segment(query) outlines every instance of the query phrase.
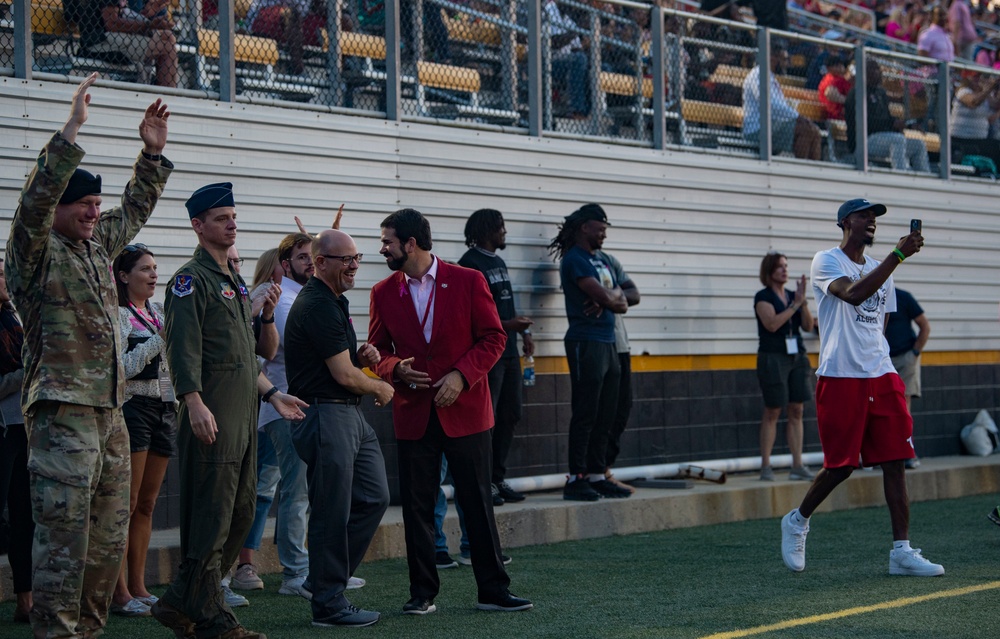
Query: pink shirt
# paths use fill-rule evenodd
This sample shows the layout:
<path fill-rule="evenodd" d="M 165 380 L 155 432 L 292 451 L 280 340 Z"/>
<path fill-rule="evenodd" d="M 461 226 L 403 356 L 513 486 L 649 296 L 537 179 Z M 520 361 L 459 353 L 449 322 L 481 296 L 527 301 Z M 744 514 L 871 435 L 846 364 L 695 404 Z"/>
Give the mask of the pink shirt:
<path fill-rule="evenodd" d="M 419 279 L 407 277 L 407 285 L 417 314 L 418 320 L 422 322 L 423 334 L 426 342 L 429 343 L 431 339 L 431 331 L 434 319 L 434 294 L 438 265 L 437 258 L 432 255 L 433 262 L 431 268 Z"/>
<path fill-rule="evenodd" d="M 978 39 L 978 35 L 975 29 L 971 15 L 970 9 L 966 1 L 962 0 L 954 0 L 948 12 L 949 19 L 949 23 L 956 40 L 955 45 L 961 50 Z"/>
<path fill-rule="evenodd" d="M 938 24 L 933 24 L 921 33 L 917 44 L 918 50 L 927 52 L 928 56 L 938 60 L 950 62 L 954 60 L 954 47 L 948 34 Z"/>

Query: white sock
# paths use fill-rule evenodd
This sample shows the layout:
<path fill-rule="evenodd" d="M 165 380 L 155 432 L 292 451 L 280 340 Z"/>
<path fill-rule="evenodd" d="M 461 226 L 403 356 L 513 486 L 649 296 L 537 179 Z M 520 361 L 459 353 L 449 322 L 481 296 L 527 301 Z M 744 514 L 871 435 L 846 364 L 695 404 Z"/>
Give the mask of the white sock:
<path fill-rule="evenodd" d="M 605 476 L 603 474 L 591 473 L 587 477 L 590 482 L 595 482 L 600 481 L 605 479 Z"/>
<path fill-rule="evenodd" d="M 909 540 L 897 540 L 893 542 L 893 550 L 902 550 L 907 551 L 911 550 L 911 548 Z"/>
<path fill-rule="evenodd" d="M 798 509 L 792 510 L 791 519 L 792 523 L 798 526 L 802 526 L 808 523 L 809 519 L 802 517 Z"/>

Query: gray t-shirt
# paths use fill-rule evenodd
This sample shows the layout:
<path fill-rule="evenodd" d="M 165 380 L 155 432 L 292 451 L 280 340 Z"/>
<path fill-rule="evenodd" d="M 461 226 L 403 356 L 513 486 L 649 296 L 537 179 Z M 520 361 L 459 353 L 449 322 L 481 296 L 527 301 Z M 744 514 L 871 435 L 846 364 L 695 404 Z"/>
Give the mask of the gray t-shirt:
<path fill-rule="evenodd" d="M 615 337 L 616 349 L 618 353 L 630 353 L 630 346 L 624 320 L 624 314 L 614 314 L 615 322 Z M 614 256 L 602 251 L 597 252 L 604 257 L 611 269 L 615 281 L 619 286 L 630 279 L 620 262 Z"/>

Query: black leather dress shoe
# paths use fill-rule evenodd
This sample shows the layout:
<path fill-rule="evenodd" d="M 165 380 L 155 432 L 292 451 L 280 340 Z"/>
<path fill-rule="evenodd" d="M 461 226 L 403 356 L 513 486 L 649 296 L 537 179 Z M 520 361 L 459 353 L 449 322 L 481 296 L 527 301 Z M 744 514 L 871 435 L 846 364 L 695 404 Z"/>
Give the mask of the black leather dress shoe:
<path fill-rule="evenodd" d="M 486 600 L 482 599 L 477 603 L 476 608 L 480 610 L 493 611 L 505 611 L 509 612 L 527 610 L 533 607 L 532 602 L 526 599 L 517 597 L 508 591 L 504 591 L 501 595 Z"/>
<path fill-rule="evenodd" d="M 419 597 L 414 597 L 407 602 L 403 607 L 403 614 L 424 615 L 432 613 L 436 611 L 436 607 L 434 604 L 432 599 L 427 599 Z"/>

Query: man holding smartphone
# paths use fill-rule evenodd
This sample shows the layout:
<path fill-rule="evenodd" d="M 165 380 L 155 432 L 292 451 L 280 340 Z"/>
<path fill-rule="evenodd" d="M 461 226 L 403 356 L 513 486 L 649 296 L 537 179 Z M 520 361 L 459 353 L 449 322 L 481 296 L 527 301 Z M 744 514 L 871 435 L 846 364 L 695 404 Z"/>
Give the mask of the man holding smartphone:
<path fill-rule="evenodd" d="M 927 560 L 909 543 L 909 504 L 905 479 L 905 460 L 915 457 L 912 441 L 912 419 L 906 406 L 903 383 L 892 365 L 883 332 L 886 313 L 896 311 L 896 299 L 892 276 L 893 270 L 921 249 L 924 240 L 918 227 L 902 238 L 883 262 L 865 255 L 865 248 L 873 244 L 877 217 L 886 214 L 886 206 L 857 198 L 844 203 L 838 211 L 837 224 L 844 231 L 840 246 L 815 254 L 811 274 L 821 334 L 816 401 L 818 426 L 825 462 L 799 506 L 782 518 L 782 557 L 787 567 L 796 573 L 805 570 L 805 544 L 811 513 L 859 466 L 881 465 L 894 542 L 889 559 L 890 575 L 925 576 L 943 575 L 944 568 Z"/>

